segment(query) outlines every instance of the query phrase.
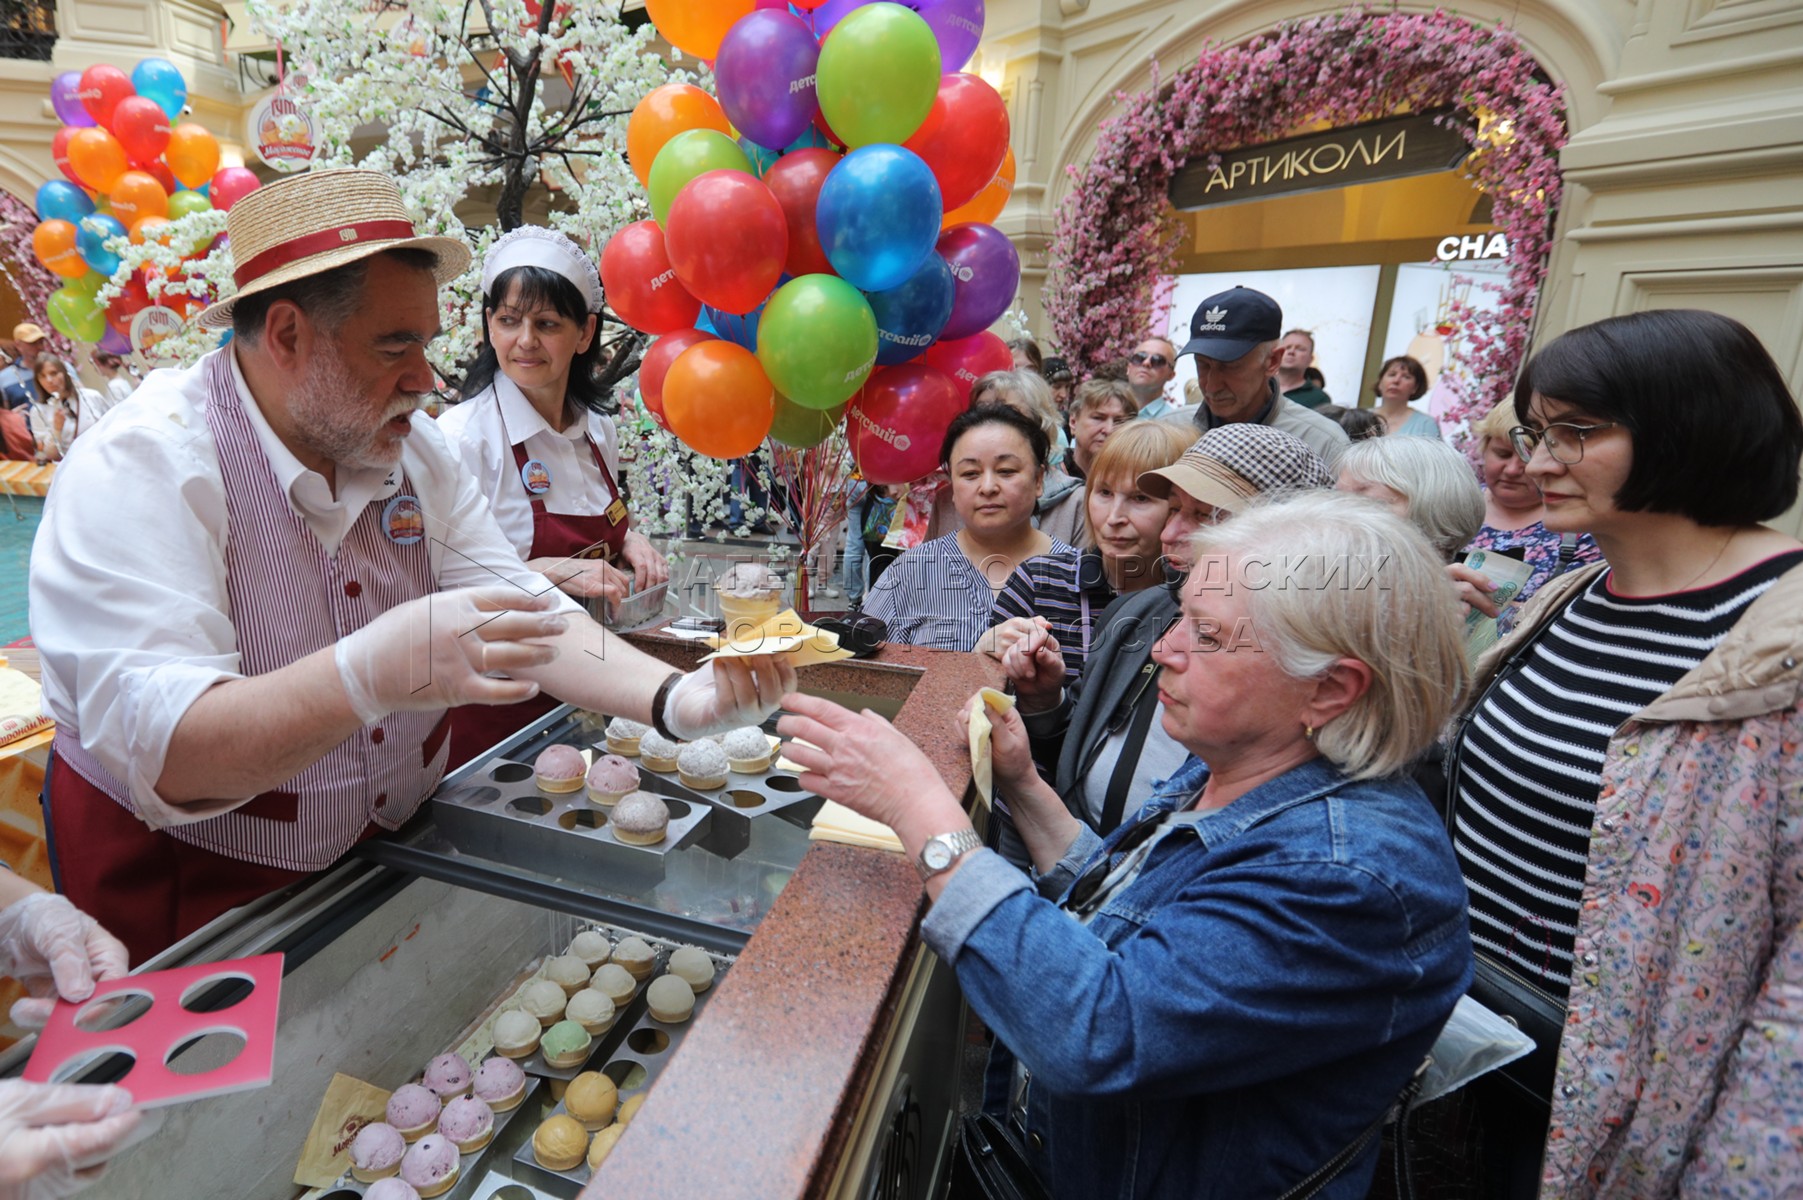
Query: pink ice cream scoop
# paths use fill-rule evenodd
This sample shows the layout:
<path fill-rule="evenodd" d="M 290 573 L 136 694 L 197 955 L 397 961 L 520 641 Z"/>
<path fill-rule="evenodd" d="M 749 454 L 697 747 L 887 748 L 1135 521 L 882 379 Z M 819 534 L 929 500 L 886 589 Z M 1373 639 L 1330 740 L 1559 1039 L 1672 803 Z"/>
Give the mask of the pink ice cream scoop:
<path fill-rule="evenodd" d="M 395 1090 L 389 1099 L 386 1109 L 387 1123 L 399 1130 L 406 1131 L 433 1124 L 439 1116 L 441 1105 L 438 1095 L 426 1087 L 415 1084 L 407 1084 Z"/>
<path fill-rule="evenodd" d="M 388 1123 L 376 1122 L 364 1126 L 357 1134 L 350 1149 L 351 1162 L 356 1169 L 368 1172 L 385 1171 L 399 1163 L 406 1150 L 406 1143 L 397 1129 Z"/>
<path fill-rule="evenodd" d="M 378 1181 L 364 1193 L 364 1200 L 421 1200 L 419 1193 L 414 1187 L 398 1177 L 392 1177 Z"/>
<path fill-rule="evenodd" d="M 460 1096 L 469 1090 L 472 1080 L 472 1072 L 468 1063 L 459 1055 L 452 1053 L 436 1057 L 428 1064 L 424 1074 L 423 1085 L 442 1098 Z"/>
<path fill-rule="evenodd" d="M 624 794 L 637 789 L 640 777 L 639 768 L 623 757 L 616 755 L 607 755 L 597 759 L 587 772 L 586 783 L 588 788 L 599 792 Z"/>
<path fill-rule="evenodd" d="M 538 755 L 533 765 L 538 777 L 553 780 L 581 779 L 586 769 L 586 763 L 579 750 L 567 745 L 557 744 L 549 747 Z"/>
<path fill-rule="evenodd" d="M 474 1080 L 474 1095 L 486 1102 L 495 1102 L 514 1096 L 523 1086 L 525 1079 L 522 1069 L 511 1059 L 497 1056 L 488 1059 L 477 1069 Z"/>
<path fill-rule="evenodd" d="M 460 1145 L 477 1139 L 492 1129 L 494 1122 L 492 1110 L 483 1100 L 472 1097 L 460 1097 L 448 1102 L 439 1121 L 439 1131 L 443 1136 Z"/>
<path fill-rule="evenodd" d="M 432 1134 L 422 1138 L 407 1151 L 402 1161 L 400 1177 L 416 1189 L 430 1189 L 459 1170 L 459 1151 L 453 1143 L 443 1136 Z"/>

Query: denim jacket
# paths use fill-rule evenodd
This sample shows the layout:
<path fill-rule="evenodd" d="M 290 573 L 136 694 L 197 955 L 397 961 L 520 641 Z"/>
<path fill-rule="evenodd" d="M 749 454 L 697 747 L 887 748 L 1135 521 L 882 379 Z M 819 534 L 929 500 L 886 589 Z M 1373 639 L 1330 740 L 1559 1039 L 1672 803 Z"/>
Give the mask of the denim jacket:
<path fill-rule="evenodd" d="M 1327 761 L 1315 759 L 1164 837 L 1137 876 L 1082 924 L 1038 893 L 1024 875 L 991 851 L 977 850 L 962 864 L 923 923 L 923 937 L 953 968 L 971 1004 L 1030 1071 L 1027 1127 L 1035 1168 L 1056 1196 L 1078 1199 L 1276 1197 L 1331 1158 L 1385 1111 L 1425 1054 L 1472 977 L 1465 892 L 1452 851 L 1425 796 L 1406 779 L 1350 782 Z M 1086 861 L 1109 850 L 1134 828 L 1127 824 L 1102 843 L 1087 828 L 1040 886 L 1067 893 Z M 1155 794 L 1140 818 L 1153 821 L 1189 802 L 1206 780 L 1206 768 L 1193 756 Z M 1320 1196 L 1364 1197 L 1376 1159 L 1375 1144 Z"/>

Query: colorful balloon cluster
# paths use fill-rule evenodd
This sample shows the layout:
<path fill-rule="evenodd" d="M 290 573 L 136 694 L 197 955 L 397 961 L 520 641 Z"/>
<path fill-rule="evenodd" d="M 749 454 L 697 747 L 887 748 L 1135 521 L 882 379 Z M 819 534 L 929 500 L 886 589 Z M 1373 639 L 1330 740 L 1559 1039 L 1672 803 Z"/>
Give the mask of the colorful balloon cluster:
<path fill-rule="evenodd" d="M 164 59 L 141 60 L 129 75 L 108 63 L 58 75 L 51 85 L 52 107 L 63 124 L 51 143 L 56 164 L 66 179 L 47 182 L 37 191 L 33 251 L 42 264 L 65 280 L 47 303 L 49 321 L 63 334 L 116 353 L 129 353 L 131 318 L 153 302 L 146 286 L 152 266 L 135 271 L 117 297 L 103 306 L 96 293 L 122 266 L 119 256 L 105 248 L 110 239 L 126 235 L 136 244 L 151 238 L 169 244 L 159 230 L 181 217 L 214 208 L 227 211 L 237 199 L 260 185 L 256 175 L 243 167 L 220 167 L 220 147 L 213 135 L 198 123 L 175 123 L 187 103 L 187 88 L 178 68 Z M 205 307 L 202 298 L 165 292 L 163 302 L 185 318 Z M 188 247 L 182 258 L 199 257 L 211 246 Z"/>
<path fill-rule="evenodd" d="M 646 95 L 630 116 L 629 163 L 647 190 L 653 218 L 623 227 L 603 250 L 601 272 L 609 306 L 633 327 L 657 336 L 640 369 L 641 394 L 653 415 L 693 449 L 721 459 L 749 454 L 767 435 L 799 449 L 819 443 L 843 417 L 854 459 L 869 480 L 901 484 L 931 472 L 946 425 L 965 405 L 978 373 L 1010 366 L 1011 354 L 988 328 L 1012 303 L 1019 285 L 1019 255 L 995 226 L 1015 178 L 1006 106 L 993 87 L 962 69 L 976 49 L 985 22 L 982 0 L 911 0 L 910 5 L 859 0 L 646 0 L 655 26 L 676 48 L 713 64 L 719 99 L 689 85 L 669 84 Z"/>

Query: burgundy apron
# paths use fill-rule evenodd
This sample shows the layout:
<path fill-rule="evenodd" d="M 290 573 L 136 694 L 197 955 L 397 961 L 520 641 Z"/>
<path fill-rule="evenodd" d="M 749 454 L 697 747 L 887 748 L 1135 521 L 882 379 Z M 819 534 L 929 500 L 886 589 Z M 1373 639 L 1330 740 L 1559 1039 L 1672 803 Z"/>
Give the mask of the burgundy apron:
<path fill-rule="evenodd" d="M 284 784 L 225 814 L 156 832 L 141 822 L 127 788 L 81 745 L 79 730 L 66 721 L 56 731 L 50 805 L 57 873 L 65 895 L 125 941 L 137 963 L 235 906 L 330 866 L 375 829 L 396 829 L 411 816 L 443 777 L 448 723 L 444 711 L 388 714 L 379 724 L 363 727 Z M 366 505 L 334 556 L 328 553 L 292 508 L 274 474 L 234 386 L 227 349 L 208 364 L 206 420 L 218 453 L 229 523 L 225 557 L 228 602 L 244 676 L 275 671 L 352 633 L 388 609 L 435 591 L 418 500 L 405 473 L 395 496 Z"/>
<path fill-rule="evenodd" d="M 527 492 L 533 515 L 533 539 L 526 559 L 547 557 L 616 560 L 621 552 L 629 524 L 618 490 L 592 438 L 584 437 L 611 498 L 607 512 L 589 516 L 550 513 L 544 498 L 553 484 L 542 463 L 528 459 L 523 442 L 511 446 L 521 485 Z M 562 702 L 543 692 L 531 699 L 511 705 L 464 705 L 451 710 L 449 771 L 460 767 L 547 715 Z"/>

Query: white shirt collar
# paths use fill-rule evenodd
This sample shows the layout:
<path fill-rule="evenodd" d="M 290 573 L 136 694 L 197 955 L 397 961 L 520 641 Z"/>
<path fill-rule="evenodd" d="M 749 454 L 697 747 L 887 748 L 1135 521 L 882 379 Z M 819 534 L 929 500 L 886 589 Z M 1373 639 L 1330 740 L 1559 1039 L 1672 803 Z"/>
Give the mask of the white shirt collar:
<path fill-rule="evenodd" d="M 525 444 L 535 433 L 544 433 L 574 441 L 579 440 L 589 433 L 589 415 L 583 412 L 562 431 L 554 430 L 516 384 L 497 368 L 493 384 L 508 437 L 514 445 Z"/>

